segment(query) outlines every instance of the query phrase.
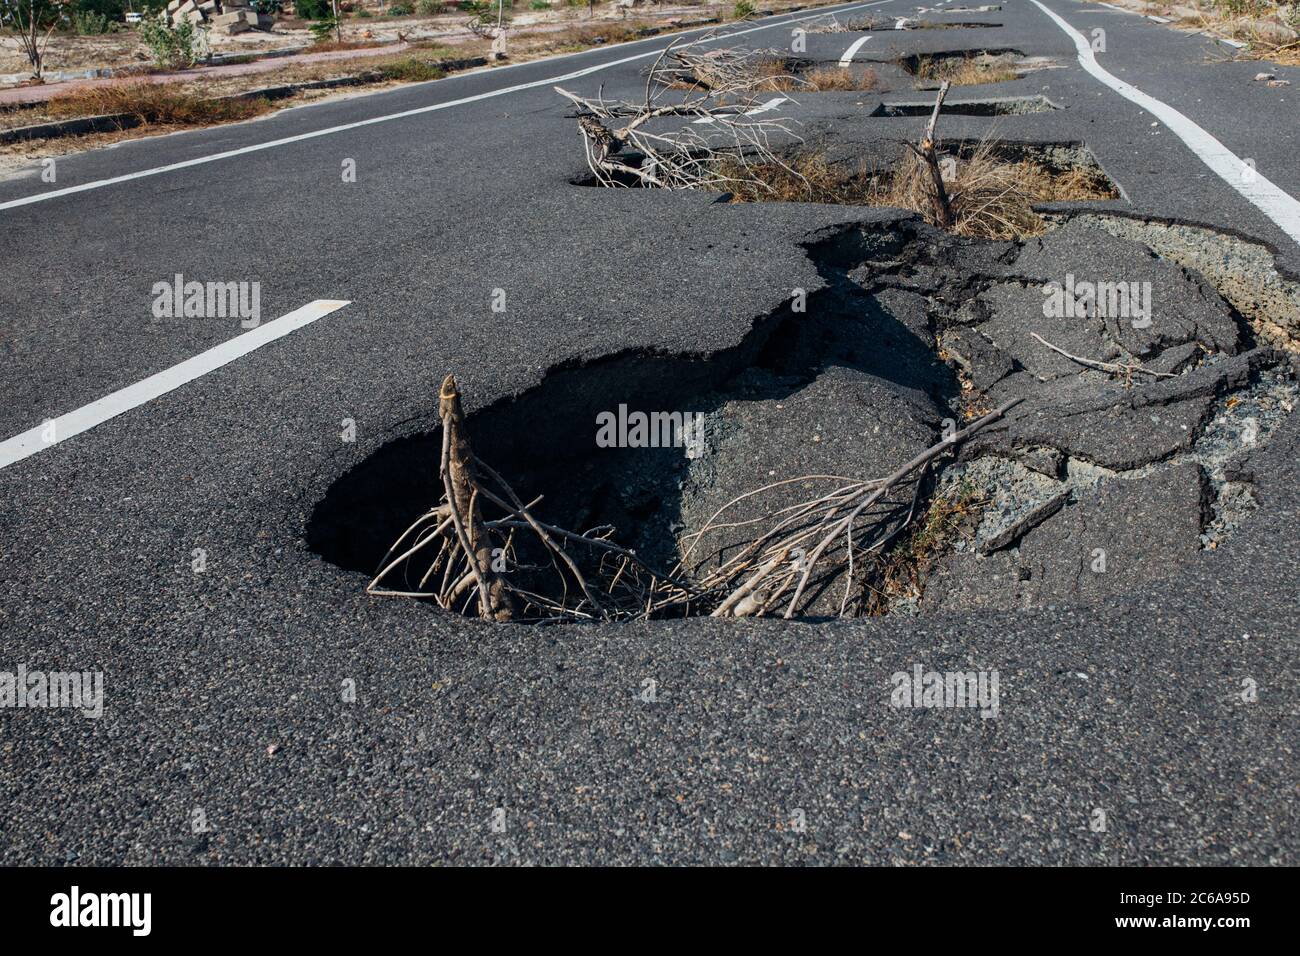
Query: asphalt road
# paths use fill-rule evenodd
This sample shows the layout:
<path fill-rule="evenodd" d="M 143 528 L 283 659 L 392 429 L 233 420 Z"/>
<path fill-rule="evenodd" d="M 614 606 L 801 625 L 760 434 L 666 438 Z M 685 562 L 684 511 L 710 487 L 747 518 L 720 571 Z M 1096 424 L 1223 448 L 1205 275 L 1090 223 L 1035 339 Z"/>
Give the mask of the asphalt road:
<path fill-rule="evenodd" d="M 364 576 L 329 562 L 307 545 L 313 512 L 337 480 L 390 443 L 433 431 L 438 382 L 455 370 L 472 412 L 524 392 L 556 371 L 611 357 L 718 356 L 733 349 L 798 288 L 824 284 L 804 244 L 840 223 L 889 221 L 893 213 L 802 204 L 714 205 L 712 196 L 585 188 L 579 135 L 553 85 L 635 97 L 662 38 L 280 112 L 257 122 L 143 140 L 59 160 L 55 184 L 32 175 L 0 183 L 0 440 L 42 424 L 244 333 L 237 319 L 155 319 L 153 285 L 173 278 L 259 282 L 264 322 L 322 298 L 350 305 L 84 433 L 0 469 L 0 669 L 103 670 L 106 708 L 98 720 L 56 710 L 0 710 L 0 861 L 7 863 L 785 863 L 1294 864 L 1297 856 L 1296 683 L 1300 422 L 1289 418 L 1258 457 L 1258 512 L 1221 549 L 1099 606 L 813 624 L 692 620 L 623 626 L 494 627 L 363 594 Z M 860 50 L 861 63 L 979 45 L 1053 58 L 1058 66 L 997 87 L 996 95 L 1047 95 L 1060 111 L 998 118 L 999 134 L 1026 141 L 1083 142 L 1124 193 L 1110 211 L 1227 231 L 1264 244 L 1283 276 L 1300 277 L 1300 245 L 1153 117 L 1079 68 L 1072 40 L 1031 0 L 1003 0 L 995 29 L 878 33 Z M 1294 70 L 1290 89 L 1252 83 L 1257 63 L 1209 63 L 1214 45 L 1093 3 L 1045 2 L 1081 32 L 1105 28 L 1104 68 L 1189 117 L 1290 196 L 1300 195 Z M 873 107 L 924 93 L 802 93 L 773 112 L 866 147 L 917 133 L 924 118 L 871 119 Z M 996 668 L 1002 681 L 1000 715 L 890 707 L 891 673 Z M 802 13 L 744 25 L 743 44 L 784 46 Z M 813 34 L 807 56 L 838 61 L 854 34 Z M 953 116 L 947 136 L 981 135 L 989 119 Z M 888 0 L 873 10 L 905 15 L 914 5 Z"/>

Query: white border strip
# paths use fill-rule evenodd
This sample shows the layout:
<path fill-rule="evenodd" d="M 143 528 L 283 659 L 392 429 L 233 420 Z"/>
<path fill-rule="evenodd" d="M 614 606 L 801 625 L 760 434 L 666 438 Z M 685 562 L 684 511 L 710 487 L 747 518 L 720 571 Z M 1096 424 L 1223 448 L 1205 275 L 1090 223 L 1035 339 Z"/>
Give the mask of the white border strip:
<path fill-rule="evenodd" d="M 855 40 L 847 49 L 840 59 L 838 64 L 842 67 L 848 67 L 857 51 L 872 37 L 868 35 Z"/>
<path fill-rule="evenodd" d="M 662 52 L 658 49 L 595 65 L 563 75 L 515 85 L 457 99 L 265 142 L 106 179 L 63 188 L 0 203 L 0 211 L 209 163 L 390 121 L 430 113 L 513 93 L 577 79 L 602 70 L 658 55 Z M 808 15 L 705 38 L 695 42 L 710 43 L 821 17 L 832 8 L 827 7 Z M 870 2 L 847 6 L 841 12 L 890 3 L 894 0 L 874 0 Z M 660 40 L 665 37 L 653 37 L 631 43 L 639 43 Z M 685 31 L 682 36 L 699 31 Z"/>
<path fill-rule="evenodd" d="M 315 300 L 299 309 L 230 339 L 193 357 L 73 411 L 53 419 L 0 443 L 0 470 L 161 396 L 230 362 L 350 304 L 342 300 Z"/>
<path fill-rule="evenodd" d="M 1180 112 L 1112 75 L 1097 62 L 1088 40 L 1068 23 L 1038 0 L 1031 0 L 1074 40 L 1080 65 L 1090 74 L 1123 96 L 1149 112 L 1180 138 L 1210 169 L 1262 212 L 1295 242 L 1300 245 L 1300 202 L 1267 179 L 1201 127 Z"/>

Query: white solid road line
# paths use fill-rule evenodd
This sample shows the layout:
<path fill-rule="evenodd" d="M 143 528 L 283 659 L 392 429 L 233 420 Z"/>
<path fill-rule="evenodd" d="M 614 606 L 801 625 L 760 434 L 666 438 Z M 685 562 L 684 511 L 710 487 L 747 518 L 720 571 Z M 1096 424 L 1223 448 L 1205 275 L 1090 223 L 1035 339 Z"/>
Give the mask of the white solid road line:
<path fill-rule="evenodd" d="M 854 41 L 840 58 L 839 63 L 840 67 L 848 67 L 857 51 L 872 37 L 868 35 Z"/>
<path fill-rule="evenodd" d="M 0 470 L 53 445 L 93 428 L 114 417 L 146 403 L 265 345 L 350 304 L 340 300 L 315 300 L 301 308 L 228 340 L 193 357 L 73 411 L 53 419 L 0 443 Z"/>
<path fill-rule="evenodd" d="M 430 113 L 496 97 L 573 80 L 613 67 L 660 55 L 661 50 L 653 50 L 609 62 L 598 64 L 566 74 L 494 90 L 445 102 L 376 117 L 204 156 L 106 179 L 50 191 L 0 203 L 0 211 L 95 189 L 261 151 L 394 120 Z M 816 13 L 702 39 L 700 43 L 713 43 L 725 38 L 741 36 L 823 16 L 833 8 L 823 8 Z M 894 0 L 875 0 L 867 3 L 853 4 L 843 8 L 842 12 L 889 3 Z M 663 38 L 656 37 L 630 43 L 641 43 Z M 434 82 L 446 82 L 451 77 Z"/>
<path fill-rule="evenodd" d="M 1294 241 L 1300 244 L 1300 202 L 1267 179 L 1193 121 L 1172 107 L 1146 94 L 1108 72 L 1097 62 L 1088 40 L 1068 23 L 1038 0 L 1031 0 L 1074 40 L 1080 65 L 1090 74 L 1123 96 L 1152 114 L 1177 136 L 1215 173 L 1262 212 Z"/>

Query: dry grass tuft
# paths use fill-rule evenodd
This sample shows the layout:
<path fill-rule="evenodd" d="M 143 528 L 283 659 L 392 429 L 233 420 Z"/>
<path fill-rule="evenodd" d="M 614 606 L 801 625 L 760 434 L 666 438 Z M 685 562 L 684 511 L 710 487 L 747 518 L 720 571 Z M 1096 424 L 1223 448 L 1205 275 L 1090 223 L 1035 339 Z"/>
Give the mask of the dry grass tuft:
<path fill-rule="evenodd" d="M 955 541 L 960 538 L 972 540 L 984 511 L 990 500 L 971 485 L 963 483 L 944 497 L 936 498 L 930 505 L 924 517 L 913 533 L 883 555 L 877 556 L 870 576 L 865 583 L 866 590 L 865 613 L 871 616 L 879 616 L 889 613 L 894 602 L 918 600 L 923 594 L 928 574 L 940 557 L 951 551 Z"/>
<path fill-rule="evenodd" d="M 878 83 L 877 73 L 871 68 L 855 71 L 842 67 L 819 67 L 808 72 L 802 79 L 813 92 L 832 91 L 865 91 L 875 89 Z"/>
<path fill-rule="evenodd" d="M 210 97 L 196 91 L 191 84 L 165 84 L 136 82 L 80 88 L 53 98 L 47 104 L 47 113 L 57 119 L 99 115 L 128 114 L 134 116 L 144 125 L 169 126 L 199 126 L 245 120 L 269 111 L 272 106 L 264 99 L 239 100 Z"/>
<path fill-rule="evenodd" d="M 1098 200 L 1116 198 L 1114 188 L 1096 171 L 1078 167 L 1058 173 L 1030 160 L 1012 162 L 998 158 L 993 141 L 982 141 L 967 158 L 958 159 L 945 183 L 954 216 L 955 234 L 990 239 L 1020 239 L 1045 233 L 1047 224 L 1031 207 L 1047 202 Z M 894 207 L 918 213 L 934 224 L 933 182 L 928 170 L 916 156 L 908 152 L 890 174 L 874 175 L 863 167 L 851 168 L 828 162 L 824 153 L 808 150 L 790 157 L 785 164 L 753 164 L 744 169 L 750 181 L 731 186 L 734 202 L 786 201 Z M 724 174 L 739 179 L 739 168 L 727 173 L 724 162 Z"/>
<path fill-rule="evenodd" d="M 752 164 L 742 169 L 750 179 L 728 186 L 736 202 L 811 202 L 853 205 L 863 205 L 868 177 L 865 170 L 860 169 L 855 173 L 847 173 L 842 167 L 830 164 L 822 153 L 807 151 L 791 156 L 784 164 Z M 741 180 L 742 167 L 736 160 L 723 160 L 720 171 L 729 178 Z"/>
<path fill-rule="evenodd" d="M 1035 204 L 1057 201 L 1078 201 L 1115 198 L 1114 190 L 1098 173 L 1078 167 L 1059 174 L 1031 161 L 1008 162 L 997 157 L 991 140 L 982 141 L 968 158 L 958 160 L 951 176 L 944 179 L 954 217 L 953 231 L 959 235 L 991 239 L 1020 239 L 1045 233 L 1047 225 L 1032 208 Z M 929 171 L 916 155 L 909 153 L 889 177 L 876 183 L 872 204 L 892 206 L 920 213 L 933 222 L 933 184 Z"/>
<path fill-rule="evenodd" d="M 918 62 L 915 73 L 917 78 L 929 82 L 941 82 L 946 81 L 955 86 L 968 85 L 984 85 L 1019 79 L 1021 74 L 1011 67 L 1014 58 L 1007 56 L 990 57 L 981 55 L 966 56 L 924 57 Z"/>
<path fill-rule="evenodd" d="M 693 68 L 688 74 L 678 76 L 668 84 L 670 88 L 695 91 L 713 89 L 741 81 L 747 89 L 754 92 L 794 92 L 863 91 L 875 89 L 878 83 L 878 76 L 872 68 L 851 69 L 835 66 L 816 67 L 801 75 L 792 72 L 792 64 L 787 58 L 776 56 L 761 56 L 726 64 L 726 70 L 711 71 L 708 59 L 704 57 L 692 64 Z"/>

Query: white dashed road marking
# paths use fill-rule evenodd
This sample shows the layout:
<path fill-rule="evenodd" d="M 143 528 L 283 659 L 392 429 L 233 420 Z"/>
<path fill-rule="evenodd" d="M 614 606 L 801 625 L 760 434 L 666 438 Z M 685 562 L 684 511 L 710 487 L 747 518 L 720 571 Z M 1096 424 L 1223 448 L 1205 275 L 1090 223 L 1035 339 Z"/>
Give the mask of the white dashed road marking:
<path fill-rule="evenodd" d="M 661 55 L 662 50 L 657 49 L 604 63 L 597 64 L 566 74 L 493 90 L 444 102 L 265 142 L 114 177 L 50 191 L 0 203 L 0 211 L 178 170 L 395 120 L 439 111 L 500 96 L 569 81 L 624 64 Z M 695 42 L 709 43 L 810 20 L 825 16 L 829 8 L 823 8 L 817 13 L 704 38 Z M 843 8 L 841 12 L 880 5 L 894 0 L 875 0 Z M 647 40 L 631 41 L 628 45 L 651 42 Z M 429 82 L 446 82 L 454 77 Z M 578 56 L 591 50 L 564 56 Z"/>
<path fill-rule="evenodd" d="M 351 303 L 339 300 L 316 300 L 303 307 L 228 340 L 193 357 L 73 411 L 53 419 L 0 443 L 0 468 L 7 467 L 44 449 L 95 427 L 110 419 L 159 397 Z"/>
<path fill-rule="evenodd" d="M 848 67 L 857 51 L 872 37 L 865 36 L 854 41 L 840 58 L 839 65 L 842 67 Z"/>

